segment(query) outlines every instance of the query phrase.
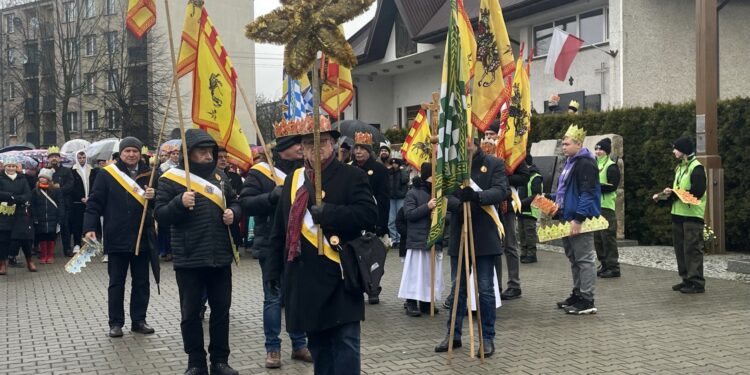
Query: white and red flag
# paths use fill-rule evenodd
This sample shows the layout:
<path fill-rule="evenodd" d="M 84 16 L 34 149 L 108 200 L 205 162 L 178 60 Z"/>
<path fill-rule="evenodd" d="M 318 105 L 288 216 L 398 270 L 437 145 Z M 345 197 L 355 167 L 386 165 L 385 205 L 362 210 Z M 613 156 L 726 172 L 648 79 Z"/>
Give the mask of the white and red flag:
<path fill-rule="evenodd" d="M 555 78 L 561 81 L 565 80 L 569 69 L 584 41 L 558 28 L 554 28 L 553 35 L 550 44 L 545 69 L 545 74 L 554 74 Z"/>

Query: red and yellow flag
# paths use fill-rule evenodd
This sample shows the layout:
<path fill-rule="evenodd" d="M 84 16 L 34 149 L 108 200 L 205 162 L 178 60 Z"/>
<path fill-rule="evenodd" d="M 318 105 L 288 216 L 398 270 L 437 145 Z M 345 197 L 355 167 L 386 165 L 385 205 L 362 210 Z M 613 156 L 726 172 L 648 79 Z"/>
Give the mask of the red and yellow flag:
<path fill-rule="evenodd" d="M 531 98 L 529 76 L 528 72 L 523 65 L 523 58 L 519 57 L 516 68 L 512 86 L 513 88 L 508 115 L 507 127 L 503 130 L 503 138 L 500 140 L 503 144 L 505 157 L 506 171 L 507 174 L 512 174 L 515 170 L 525 159 L 528 137 L 531 127 L 530 116 L 531 118 Z"/>
<path fill-rule="evenodd" d="M 153 0 L 129 0 L 126 19 L 126 27 L 139 39 L 149 30 L 153 27 L 156 21 L 156 7 Z"/>
<path fill-rule="evenodd" d="M 320 70 L 322 82 L 320 107 L 327 112 L 333 118 L 338 118 L 340 113 L 351 103 L 354 93 L 351 70 L 339 64 L 333 58 L 328 58 L 324 55 Z"/>
<path fill-rule="evenodd" d="M 424 162 L 429 162 L 431 157 L 431 134 L 429 122 L 427 118 L 425 109 L 421 109 L 416 117 L 412 126 L 401 148 L 401 152 L 404 159 L 418 171 Z"/>
<path fill-rule="evenodd" d="M 205 8 L 191 1 L 187 8 L 178 63 L 178 76 L 183 76 L 189 72 L 193 73 L 192 119 L 195 127 L 203 129 L 216 140 L 219 145 L 227 150 L 229 161 L 245 171 L 252 165 L 252 156 L 248 142 L 235 115 L 237 84 L 237 74 Z"/>

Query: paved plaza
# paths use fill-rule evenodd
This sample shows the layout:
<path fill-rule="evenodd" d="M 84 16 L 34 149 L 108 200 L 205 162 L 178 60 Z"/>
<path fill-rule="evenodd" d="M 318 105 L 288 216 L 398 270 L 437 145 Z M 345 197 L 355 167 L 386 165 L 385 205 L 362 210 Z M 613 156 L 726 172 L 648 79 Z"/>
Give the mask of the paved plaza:
<path fill-rule="evenodd" d="M 496 354 L 482 363 L 477 359 L 468 359 L 468 330 L 465 326 L 464 348 L 457 350 L 452 364 L 448 365 L 446 355 L 433 353 L 433 348 L 444 336 L 446 311 L 434 317 L 411 318 L 403 313 L 402 302 L 396 298 L 402 266 L 394 250 L 388 258 L 380 305 L 367 306 L 367 319 L 362 326 L 362 370 L 369 374 L 750 374 L 750 284 L 708 278 L 706 294 L 686 295 L 671 291 L 670 286 L 679 281 L 675 272 L 623 265 L 623 278 L 598 281 L 596 294 L 597 316 L 566 316 L 554 304 L 570 292 L 570 271 L 564 255 L 540 251 L 538 264 L 522 265 L 523 298 L 506 303 L 498 312 Z M 157 295 L 153 283 L 148 322 L 157 330 L 154 335 L 146 336 L 130 333 L 127 318 L 124 338 L 107 338 L 107 267 L 97 259 L 79 275 L 68 275 L 63 269 L 63 258 L 53 265 L 40 265 L 40 272 L 33 274 L 13 267 L 7 276 L 0 277 L 1 316 L 5 320 L 0 337 L 0 374 L 180 374 L 185 370 L 187 358 L 182 349 L 177 288 L 170 264 L 163 264 L 161 295 Z M 265 356 L 261 318 L 262 294 L 260 270 L 256 260 L 246 257 L 234 271 L 230 334 L 231 350 L 230 364 L 242 374 L 313 374 L 311 365 L 290 361 L 289 337 L 283 337 L 282 359 L 284 364 L 281 370 L 266 370 L 263 366 Z"/>

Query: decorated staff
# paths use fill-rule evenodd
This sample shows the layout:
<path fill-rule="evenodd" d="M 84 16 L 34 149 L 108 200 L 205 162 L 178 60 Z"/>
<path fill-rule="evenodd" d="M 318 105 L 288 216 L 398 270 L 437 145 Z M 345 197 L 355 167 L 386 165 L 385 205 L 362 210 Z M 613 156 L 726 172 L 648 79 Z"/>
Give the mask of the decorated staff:
<path fill-rule="evenodd" d="M 84 219 L 84 230 L 87 240 L 95 242 L 100 217 L 104 218 L 103 234 L 107 239 L 105 247 L 109 257 L 108 270 L 110 279 L 108 293 L 110 337 L 121 337 L 125 318 L 123 305 L 127 270 L 131 268 L 132 284 L 130 302 L 132 324 L 131 331 L 146 334 L 154 333 L 154 329 L 146 323 L 146 315 L 149 299 L 149 251 L 157 251 L 153 248 L 154 226 L 154 219 L 147 219 L 144 227 L 149 241 L 141 240 L 140 249 L 147 247 L 147 251 L 135 255 L 136 240 L 142 211 L 150 208 L 149 201 L 154 198 L 155 190 L 149 186 L 150 167 L 141 159 L 142 142 L 133 136 L 121 139 L 119 146 L 119 159 L 114 163 L 104 167 L 97 177 L 88 199 Z"/>
<path fill-rule="evenodd" d="M 171 231 L 173 238 L 174 268 L 180 296 L 181 328 L 185 351 L 188 355 L 188 374 L 206 373 L 207 366 L 203 340 L 203 330 L 200 315 L 203 304 L 203 293 L 207 294 L 211 308 L 210 321 L 210 336 L 211 374 L 238 374 L 228 365 L 229 347 L 229 313 L 231 302 L 231 264 L 234 257 L 234 247 L 228 227 L 241 217 L 241 209 L 235 193 L 216 168 L 219 149 L 217 143 L 206 133 L 197 129 L 191 129 L 186 132 L 186 145 L 189 150 L 189 158 L 181 160 L 180 165 L 164 173 L 159 180 L 160 187 L 156 199 L 156 216 L 160 224 Z M 185 166 L 190 164 L 193 175 L 188 178 Z"/>

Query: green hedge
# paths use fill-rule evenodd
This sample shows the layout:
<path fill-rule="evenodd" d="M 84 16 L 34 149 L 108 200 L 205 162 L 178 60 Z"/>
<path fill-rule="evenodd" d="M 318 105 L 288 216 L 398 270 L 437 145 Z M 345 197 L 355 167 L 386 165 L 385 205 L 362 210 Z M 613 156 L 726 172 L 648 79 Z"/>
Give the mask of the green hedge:
<path fill-rule="evenodd" d="M 661 244 L 671 244 L 671 221 L 668 208 L 655 206 L 650 198 L 652 194 L 671 184 L 676 163 L 671 151 L 672 142 L 683 134 L 695 138 L 695 103 L 683 104 L 658 104 L 649 108 L 630 108 L 598 113 L 586 113 L 575 116 L 565 115 L 539 115 L 532 117 L 532 131 L 529 139 L 533 141 L 560 138 L 570 124 L 574 122 L 584 127 L 589 134 L 618 134 L 623 137 L 625 170 L 625 202 L 626 238 L 638 240 L 642 244 L 654 245 Z M 726 244 L 728 250 L 739 251 L 750 250 L 747 240 L 747 230 L 750 226 L 750 174 L 743 168 L 750 164 L 750 97 L 720 101 L 718 108 L 719 134 L 719 150 L 725 174 L 725 206 Z"/>

